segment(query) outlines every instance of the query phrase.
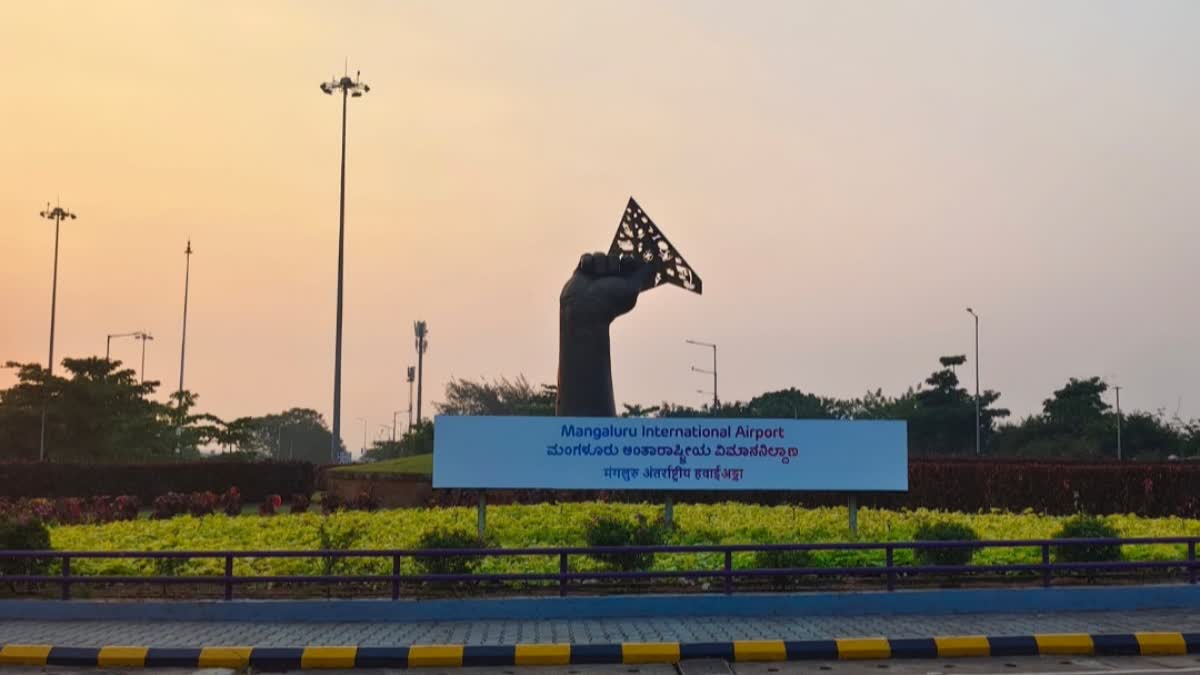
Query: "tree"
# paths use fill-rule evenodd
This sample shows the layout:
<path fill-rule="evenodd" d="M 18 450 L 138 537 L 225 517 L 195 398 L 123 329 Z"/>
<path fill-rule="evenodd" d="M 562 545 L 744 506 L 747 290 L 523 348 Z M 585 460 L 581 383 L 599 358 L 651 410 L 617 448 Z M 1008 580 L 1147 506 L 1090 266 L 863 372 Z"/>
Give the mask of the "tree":
<path fill-rule="evenodd" d="M 821 397 L 803 392 L 794 388 L 765 393 L 750 400 L 746 407 L 752 417 L 783 419 L 837 419 L 843 417 L 845 410 L 836 399 Z"/>
<path fill-rule="evenodd" d="M 178 455 L 182 457 L 197 457 L 201 448 L 216 442 L 221 438 L 225 425 L 223 421 L 211 414 L 194 414 L 190 411 L 195 407 L 198 396 L 190 391 L 184 390 L 173 393 L 168 404 L 167 414 L 175 431 L 175 441 Z"/>
<path fill-rule="evenodd" d="M 646 407 L 636 404 L 623 404 L 624 410 L 621 415 L 621 417 L 631 418 L 650 417 L 654 415 L 660 411 L 661 406 L 652 406 Z"/>
<path fill-rule="evenodd" d="M 159 384 L 155 381 L 140 382 L 134 370 L 122 369 L 119 361 L 90 357 L 64 359 L 62 363 L 66 376 L 52 376 L 41 365 L 9 362 L 7 366 L 18 370 L 18 383 L 0 393 L 0 450 L 7 459 L 37 460 L 42 408 L 46 409 L 46 440 L 48 459 L 56 461 L 135 461 L 198 456 L 196 446 L 210 436 L 220 421 L 211 416 L 191 414 L 196 398 L 190 391 L 175 396 L 169 405 L 151 399 Z"/>
<path fill-rule="evenodd" d="M 1053 392 L 1052 397 L 1043 401 L 1043 413 L 1045 420 L 1054 431 L 1080 434 L 1087 434 L 1104 425 L 1104 417 L 1110 406 L 1104 402 L 1102 397 L 1109 387 L 1100 377 L 1092 377 L 1082 380 L 1072 377 L 1064 387 Z"/>
<path fill-rule="evenodd" d="M 974 398 L 966 389 L 961 387 L 953 368 L 966 362 L 964 356 L 950 356 L 939 359 L 944 368 L 934 372 L 925 381 L 926 387 L 918 389 L 914 396 L 914 405 L 908 417 L 910 446 L 915 452 L 949 454 L 957 454 L 973 451 L 975 440 L 975 425 L 976 415 Z M 995 420 L 1009 415 L 1009 410 L 991 407 L 1001 397 L 997 391 L 985 390 L 979 396 L 979 420 L 981 436 L 990 436 Z"/>
<path fill-rule="evenodd" d="M 432 421 L 425 420 L 420 423 L 414 425 L 397 441 L 385 441 L 377 442 L 365 452 L 365 460 L 376 461 L 433 453 L 434 425 Z"/>
<path fill-rule="evenodd" d="M 292 408 L 281 412 L 263 416 L 238 418 L 230 422 L 217 440 L 219 444 L 228 449 L 283 461 L 306 461 L 318 464 L 330 463 L 331 432 L 321 414 L 314 410 L 306 408 Z"/>
<path fill-rule="evenodd" d="M 480 415 L 499 416 L 512 415 L 535 416 L 555 416 L 556 389 L 554 385 L 543 385 L 536 389 L 521 375 L 514 380 L 503 378 L 490 382 L 486 380 L 474 381 L 457 378 L 452 379 L 446 384 L 445 395 L 446 401 L 435 406 L 442 415 Z"/>

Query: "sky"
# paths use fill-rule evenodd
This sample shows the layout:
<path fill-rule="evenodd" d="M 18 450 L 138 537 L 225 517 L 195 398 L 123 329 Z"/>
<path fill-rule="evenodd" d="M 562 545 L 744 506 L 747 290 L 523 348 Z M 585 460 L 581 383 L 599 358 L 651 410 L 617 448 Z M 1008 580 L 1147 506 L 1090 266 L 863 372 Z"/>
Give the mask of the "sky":
<path fill-rule="evenodd" d="M 228 418 L 303 406 L 331 414 L 341 102 L 320 92 L 319 82 L 357 71 L 372 91 L 350 102 L 347 171 L 343 437 L 351 449 L 378 436 L 409 403 L 404 369 L 415 362 L 412 321 L 429 322 L 425 414 L 450 377 L 556 379 L 557 296 L 581 252 L 607 249 L 629 195 L 635 197 L 705 281 L 701 297 L 671 286 L 654 289 L 612 327 L 617 403 L 704 403 L 711 353 L 684 340 L 717 342 L 720 397 L 731 401 L 786 387 L 849 398 L 876 389 L 899 395 L 935 370 L 940 354 L 974 354 L 972 307 L 980 314 L 980 381 L 1021 417 L 1070 378 L 1097 375 L 1122 386 L 1122 407 L 1200 417 L 1200 322 L 1196 297 L 1200 199 L 1200 4 L 1189 2 L 640 2 L 195 2 L 150 1 L 5 3 L 3 7 L 0 186 L 0 361 L 46 362 L 55 229 L 37 213 L 56 200 L 79 216 L 61 227 L 55 357 L 103 355 L 106 334 L 147 330 L 146 378 L 178 386 L 185 244 L 192 243 L 186 382 L 204 410 Z M 115 339 L 112 357 L 140 366 L 140 343 Z M 0 388 L 15 381 L 14 371 L 0 369 Z M 973 388 L 971 363 L 959 375 Z"/>

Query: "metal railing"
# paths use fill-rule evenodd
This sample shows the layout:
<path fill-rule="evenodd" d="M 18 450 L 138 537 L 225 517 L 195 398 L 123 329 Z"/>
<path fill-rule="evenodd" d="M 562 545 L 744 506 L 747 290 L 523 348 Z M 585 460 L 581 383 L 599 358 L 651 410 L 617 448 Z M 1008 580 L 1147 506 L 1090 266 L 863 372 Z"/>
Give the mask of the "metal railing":
<path fill-rule="evenodd" d="M 392 599 L 400 599 L 402 585 L 416 583 L 557 582 L 558 595 L 568 595 L 572 582 L 597 581 L 636 581 L 716 579 L 722 584 L 708 592 L 730 594 L 737 592 L 739 580 L 803 577 L 878 577 L 889 592 L 895 590 L 900 579 L 932 575 L 955 580 L 980 574 L 1017 575 L 1039 579 L 1042 586 L 1050 588 L 1056 575 L 1082 573 L 1158 572 L 1178 575 L 1195 585 L 1200 567 L 1196 560 L 1197 536 L 1118 539 L 1052 539 L 920 542 L 631 546 L 613 547 L 580 547 L 377 550 L 120 551 L 0 551 L 0 569 L 19 568 L 22 558 L 59 562 L 59 574 L 0 574 L 2 582 L 59 585 L 62 600 L 70 600 L 73 586 L 123 584 L 193 584 L 222 586 L 225 600 L 234 599 L 234 587 L 251 584 L 279 584 L 318 585 L 360 583 L 390 585 Z M 357 558 L 390 558 L 391 574 L 235 575 L 234 562 L 240 559 L 280 559 L 284 558 L 318 558 L 335 561 Z M 440 558 L 533 557 L 558 557 L 558 572 L 435 574 L 402 574 L 403 559 Z M 689 554 L 722 553 L 723 564 L 720 568 L 667 571 L 572 571 L 569 563 L 572 556 L 600 557 L 675 553 Z M 835 567 L 734 568 L 734 554 L 764 551 L 883 551 L 883 564 Z M 224 560 L 223 573 L 210 575 L 98 575 L 73 573 L 72 561 L 93 559 Z M 1041 563 L 941 565 L 897 565 L 895 552 L 963 548 L 974 551 L 986 548 L 1035 548 L 1040 550 Z M 1052 552 L 1065 547 L 1170 545 L 1186 547 L 1186 558 L 1172 560 L 1065 562 L 1052 561 Z"/>

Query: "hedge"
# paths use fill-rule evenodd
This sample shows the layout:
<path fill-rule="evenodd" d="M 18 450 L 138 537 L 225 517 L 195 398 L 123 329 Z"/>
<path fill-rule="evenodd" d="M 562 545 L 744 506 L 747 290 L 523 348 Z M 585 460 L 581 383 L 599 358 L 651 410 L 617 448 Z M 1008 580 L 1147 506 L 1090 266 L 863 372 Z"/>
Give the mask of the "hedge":
<path fill-rule="evenodd" d="M 1126 513 L 1152 517 L 1173 516 L 1200 518 L 1200 462 L 1101 463 L 913 458 L 909 465 L 909 491 L 905 493 L 865 493 L 858 496 L 860 506 L 895 509 L 924 508 L 952 511 L 976 512 L 994 509 L 1017 512 L 1027 510 L 1054 515 Z M 827 493 L 681 491 L 673 495 L 677 502 L 709 503 L 735 500 L 752 503 L 821 506 L 846 504 L 847 494 Z M 667 493 L 638 491 L 601 491 L 513 490 L 489 492 L 489 503 L 593 500 L 598 499 L 623 502 L 661 501 Z M 478 500 L 475 492 L 462 490 L 434 490 L 434 505 L 473 505 Z"/>
<path fill-rule="evenodd" d="M 1103 463 L 913 458 L 909 466 L 909 493 L 859 495 L 859 505 L 886 508 L 921 508 L 973 512 L 995 509 L 1064 515 L 1079 512 L 1096 514 L 1127 513 L 1148 516 L 1200 517 L 1200 462 Z M 316 489 L 314 465 L 304 463 L 203 461 L 194 463 L 117 465 L 110 464 L 0 463 L 0 497 L 89 497 L 97 495 L 135 495 L 147 505 L 165 493 L 221 492 L 237 486 L 247 502 L 260 502 L 268 495 L 310 494 Z M 608 491 L 511 490 L 489 492 L 489 503 L 525 503 L 606 499 L 612 501 L 662 501 L 664 493 L 636 491 Z M 846 495 L 825 493 L 753 492 L 691 492 L 676 492 L 675 501 L 690 502 L 742 501 L 768 504 L 797 503 L 811 506 L 845 504 Z M 432 505 L 474 505 L 478 499 L 476 491 L 435 490 Z"/>
<path fill-rule="evenodd" d="M 0 463 L 0 497 L 25 498 L 90 497 L 100 495 L 130 495 L 138 497 L 144 505 L 152 504 L 155 498 L 168 493 L 223 493 L 230 487 L 238 488 L 244 501 L 261 502 L 269 494 L 311 494 L 315 489 L 315 470 L 312 464 L 301 462 L 242 462 L 202 461 L 182 463 L 102 464 L 35 463 L 26 462 Z"/>

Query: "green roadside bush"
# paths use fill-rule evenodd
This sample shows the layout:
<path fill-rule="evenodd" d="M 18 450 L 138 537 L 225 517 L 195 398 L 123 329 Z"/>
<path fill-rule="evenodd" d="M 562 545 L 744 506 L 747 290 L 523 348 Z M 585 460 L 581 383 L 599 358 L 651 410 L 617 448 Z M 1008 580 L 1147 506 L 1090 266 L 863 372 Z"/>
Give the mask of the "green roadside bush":
<path fill-rule="evenodd" d="M 1081 514 L 1064 521 L 1059 531 L 1054 535 L 1054 539 L 1101 539 L 1116 538 L 1120 536 L 1117 530 L 1100 517 Z M 1057 545 L 1054 550 L 1055 561 L 1069 563 L 1118 561 L 1123 558 L 1120 544 L 1089 544 L 1085 545 Z"/>
<path fill-rule="evenodd" d="M 476 532 L 465 529 L 442 528 L 427 529 L 420 537 L 418 547 L 422 549 L 473 549 L 490 548 L 492 543 L 485 539 L 480 539 Z M 415 564 L 422 574 L 474 574 L 482 564 L 484 556 L 472 555 L 456 555 L 454 556 L 419 556 L 414 559 Z"/>
<path fill-rule="evenodd" d="M 918 526 L 914 534 L 914 541 L 921 542 L 954 541 L 978 541 L 980 537 L 976 531 L 968 525 L 948 520 L 924 522 Z M 914 558 L 919 565 L 949 566 L 956 565 L 969 565 L 978 547 L 924 548 L 914 550 Z"/>
<path fill-rule="evenodd" d="M 602 516 L 594 518 L 587 526 L 585 536 L 588 546 L 597 547 L 622 546 L 646 546 L 661 545 L 666 542 L 667 528 L 661 520 L 651 521 L 639 514 L 634 521 L 613 516 Z M 618 571 L 643 571 L 652 568 L 655 557 L 653 553 L 615 553 L 611 554 L 597 554 L 592 556 L 599 562 L 609 568 Z"/>
<path fill-rule="evenodd" d="M 48 527 L 38 519 L 28 518 L 0 518 L 0 550 L 19 551 L 51 550 L 50 533 Z M 50 558 L 10 558 L 0 560 L 0 574 L 8 576 L 21 575 L 43 575 L 49 570 Z"/>
<path fill-rule="evenodd" d="M 812 552 L 805 550 L 761 550 L 754 553 L 754 568 L 759 569 L 783 569 L 806 568 L 814 567 Z M 799 581 L 798 577 L 790 575 L 783 575 L 769 577 L 772 586 L 779 590 L 795 584 Z"/>

